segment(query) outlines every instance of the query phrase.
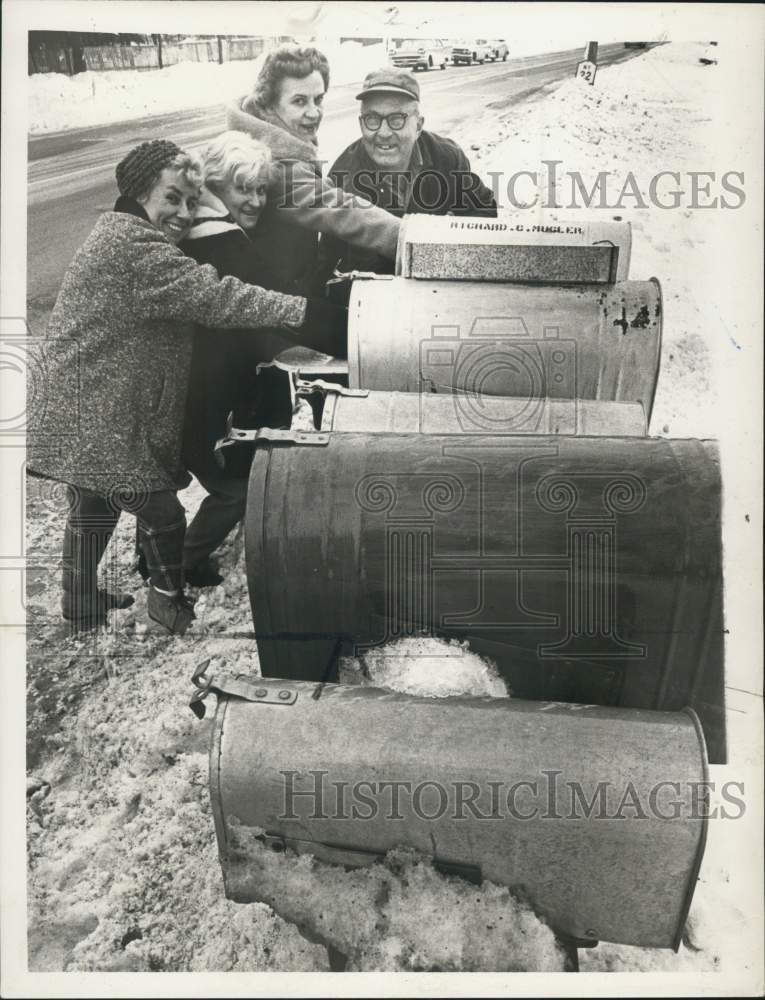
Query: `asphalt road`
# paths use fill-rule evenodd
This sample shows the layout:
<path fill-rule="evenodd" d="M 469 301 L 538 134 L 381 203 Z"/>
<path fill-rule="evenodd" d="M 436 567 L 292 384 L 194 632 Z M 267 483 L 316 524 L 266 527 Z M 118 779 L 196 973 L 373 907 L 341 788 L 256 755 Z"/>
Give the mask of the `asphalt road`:
<path fill-rule="evenodd" d="M 113 167 L 131 147 L 156 136 L 169 139 L 188 149 L 197 148 L 225 129 L 224 104 L 94 127 L 75 129 L 28 139 L 27 300 L 31 322 L 51 309 L 68 263 L 90 231 L 99 213 L 111 208 L 117 193 Z M 582 56 L 581 47 L 574 50 L 469 67 L 453 67 L 418 74 L 422 94 L 421 103 L 427 127 L 444 135 L 487 107 L 505 108 L 571 75 Z M 358 135 L 356 84 L 331 88 L 326 99 L 320 146 L 322 155 L 330 164 L 341 150 Z M 614 45 L 600 47 L 599 66 L 634 57 L 639 52 Z"/>

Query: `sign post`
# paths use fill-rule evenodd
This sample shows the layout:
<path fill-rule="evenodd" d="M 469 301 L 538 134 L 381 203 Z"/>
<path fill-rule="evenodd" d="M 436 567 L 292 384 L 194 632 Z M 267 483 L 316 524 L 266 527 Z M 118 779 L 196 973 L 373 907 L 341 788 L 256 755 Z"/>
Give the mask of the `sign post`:
<path fill-rule="evenodd" d="M 578 79 L 590 85 L 594 85 L 597 68 L 597 55 L 598 43 L 596 42 L 588 42 L 584 52 L 585 59 L 578 63 L 575 74 Z"/>

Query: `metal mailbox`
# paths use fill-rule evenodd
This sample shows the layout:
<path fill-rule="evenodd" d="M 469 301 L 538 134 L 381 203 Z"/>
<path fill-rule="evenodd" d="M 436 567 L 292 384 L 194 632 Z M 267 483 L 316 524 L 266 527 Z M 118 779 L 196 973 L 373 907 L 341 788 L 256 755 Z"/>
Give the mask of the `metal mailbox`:
<path fill-rule="evenodd" d="M 353 867 L 373 864 L 394 846 L 407 845 L 431 857 L 444 872 L 507 886 L 533 906 L 559 935 L 653 947 L 679 947 L 704 848 L 706 819 L 698 788 L 707 776 L 704 741 L 693 711 L 669 713 L 473 697 L 430 699 L 363 687 L 221 676 L 205 679 L 218 698 L 210 756 L 210 791 L 227 897 L 242 903 L 263 899 L 258 874 L 265 848 L 309 853 L 321 860 Z"/>
<path fill-rule="evenodd" d="M 700 717 L 713 763 L 725 760 L 721 548 L 721 494 L 715 442 L 624 437 L 356 433 L 335 431 L 268 438 L 265 432 L 256 443 L 245 523 L 247 573 L 262 675 L 309 680 L 330 680 L 339 651 L 363 650 L 403 636 L 425 634 L 468 640 L 472 649 L 494 659 L 516 697 L 673 711 L 690 704 Z"/>
<path fill-rule="evenodd" d="M 641 402 L 650 421 L 660 362 L 662 311 L 660 286 L 657 280 L 600 285 L 545 286 L 418 280 L 390 276 L 385 280 L 361 279 L 353 282 L 349 300 L 348 365 L 350 387 L 374 390 L 435 393 L 457 389 L 479 396 L 507 396 L 532 400 L 547 398 Z"/>

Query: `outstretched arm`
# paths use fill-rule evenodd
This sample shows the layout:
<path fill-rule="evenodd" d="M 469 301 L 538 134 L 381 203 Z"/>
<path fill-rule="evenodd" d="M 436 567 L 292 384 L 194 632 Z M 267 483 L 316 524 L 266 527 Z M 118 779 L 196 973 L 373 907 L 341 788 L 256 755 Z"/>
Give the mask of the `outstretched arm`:
<path fill-rule="evenodd" d="M 245 283 L 232 276 L 220 278 L 212 264 L 200 265 L 169 244 L 159 231 L 153 232 L 147 228 L 131 245 L 131 261 L 134 277 L 134 297 L 136 313 L 143 318 L 163 318 L 194 322 L 209 327 L 236 328 L 284 326 L 299 327 L 305 316 L 306 302 L 304 298 L 266 290 L 256 285 Z"/>
<path fill-rule="evenodd" d="M 308 164 L 302 161 L 290 160 L 277 164 L 271 196 L 272 202 L 286 222 L 317 232 L 327 233 L 355 246 L 374 251 L 391 259 L 395 259 L 400 223 L 399 219 L 364 198 L 350 194 L 327 181 Z"/>

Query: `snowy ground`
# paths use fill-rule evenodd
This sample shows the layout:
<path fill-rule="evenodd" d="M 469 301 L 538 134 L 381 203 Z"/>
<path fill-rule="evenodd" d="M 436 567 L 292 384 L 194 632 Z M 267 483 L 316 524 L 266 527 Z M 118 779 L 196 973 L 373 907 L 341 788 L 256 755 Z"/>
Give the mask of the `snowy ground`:
<path fill-rule="evenodd" d="M 32 970 L 240 971 L 329 969 L 325 940 L 349 957 L 350 970 L 556 970 L 563 959 L 545 925 L 497 886 L 472 887 L 436 874 L 423 860 L 397 853 L 372 871 L 348 872 L 280 855 L 263 856 L 264 903 L 241 906 L 224 900 L 207 793 L 207 723 L 198 723 L 186 707 L 193 668 L 208 656 L 232 670 L 256 672 L 257 661 L 242 565 L 242 538 L 231 538 L 224 557 L 225 584 L 199 598 L 198 621 L 185 639 L 167 637 L 146 621 L 144 594 L 139 591 L 135 607 L 114 616 L 116 632 L 98 637 L 96 645 L 68 638 L 54 616 L 59 597 L 57 573 L 40 572 L 29 581 L 30 624 L 28 645 L 29 959 Z M 739 164 L 720 152 L 747 148 L 721 97 L 736 66 L 720 51 L 717 65 L 701 66 L 702 46 L 669 45 L 599 73 L 594 89 L 568 82 L 529 105 L 491 109 L 455 139 L 464 144 L 478 172 L 537 169 L 543 159 L 556 159 L 593 177 L 600 168 L 648 179 L 657 170 L 736 170 Z M 665 307 L 663 363 L 651 432 L 670 436 L 721 437 L 719 401 L 739 373 L 740 349 L 752 347 L 752 335 L 727 301 L 713 246 L 728 225 L 719 211 L 636 209 L 629 198 L 612 214 L 633 222 L 632 277 L 662 279 Z M 684 941 L 679 953 L 603 945 L 579 955 L 586 971 L 714 971 L 730 977 L 753 969 L 759 940 L 751 887 L 737 860 L 753 850 L 749 826 L 714 821 Z M 32 482 L 28 499 L 28 555 L 56 567 L 63 524 L 61 498 Z M 747 718 L 757 727 L 755 698 L 737 704 L 732 761 L 756 754 L 746 742 Z M 136 588 L 129 573 L 133 524 L 124 518 L 112 543 L 119 577 Z M 415 664 L 386 681 L 393 686 L 422 690 L 422 678 Z M 497 685 L 488 668 L 475 662 L 466 687 Z M 729 649 L 728 660 L 737 687 L 754 689 Z M 202 495 L 193 487 L 182 496 L 190 513 Z"/>
<path fill-rule="evenodd" d="M 28 77 L 29 132 L 34 135 L 76 127 L 84 127 L 192 108 L 204 108 L 234 99 L 250 92 L 266 54 L 255 59 L 227 62 L 222 64 L 186 62 L 160 70 L 142 71 L 88 71 L 71 77 L 60 73 L 34 74 Z M 354 41 L 339 42 L 326 40 L 319 46 L 330 62 L 332 87 L 362 80 L 369 68 L 387 63 L 383 44 L 366 46 Z"/>

